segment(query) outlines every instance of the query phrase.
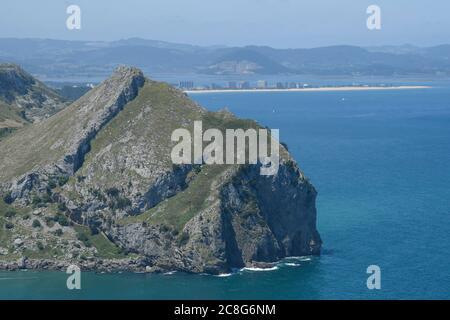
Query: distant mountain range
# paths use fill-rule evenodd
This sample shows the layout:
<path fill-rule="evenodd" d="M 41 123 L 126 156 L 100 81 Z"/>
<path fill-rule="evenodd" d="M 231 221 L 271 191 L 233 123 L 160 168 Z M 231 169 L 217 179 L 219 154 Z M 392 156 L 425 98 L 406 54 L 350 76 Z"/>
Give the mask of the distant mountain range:
<path fill-rule="evenodd" d="M 0 62 L 15 62 L 42 78 L 88 78 L 92 77 L 105 78 L 117 65 L 124 64 L 136 65 L 148 73 L 187 74 L 230 75 L 241 75 L 258 74 L 265 75 L 288 74 L 333 75 L 360 75 L 364 76 L 373 75 L 389 76 L 396 75 L 440 75 L 445 76 L 450 74 L 450 45 L 446 44 L 432 47 L 418 47 L 410 45 L 371 47 L 366 48 L 344 45 L 305 49 L 277 49 L 265 46 L 227 47 L 219 46 L 205 47 L 134 38 L 112 42 L 92 41 L 75 41 L 40 39 L 25 39 L 3 38 L 0 42 Z"/>

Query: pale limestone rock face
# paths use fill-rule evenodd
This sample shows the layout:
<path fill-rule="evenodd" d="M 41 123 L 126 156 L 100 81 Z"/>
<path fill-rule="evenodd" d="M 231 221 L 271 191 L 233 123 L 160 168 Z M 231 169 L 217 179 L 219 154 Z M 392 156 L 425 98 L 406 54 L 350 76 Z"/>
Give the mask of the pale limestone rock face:
<path fill-rule="evenodd" d="M 52 242 L 63 255 L 56 258 L 28 259 L 26 267 L 59 269 L 71 262 L 76 262 L 89 269 L 100 270 L 179 271 L 216 273 L 229 271 L 234 268 L 272 263 L 284 257 L 316 254 L 320 254 L 321 240 L 316 228 L 315 189 L 305 177 L 287 151 L 282 146 L 279 172 L 273 176 L 260 176 L 260 165 L 235 165 L 213 166 L 173 165 L 169 156 L 174 143 L 170 138 L 172 131 L 181 127 L 192 131 L 193 121 L 203 121 L 205 128 L 260 127 L 254 121 L 237 119 L 229 112 L 208 112 L 189 99 L 181 92 L 165 84 L 145 79 L 141 71 L 128 67 L 119 67 L 113 75 L 70 106 L 52 117 L 18 132 L 5 141 L 0 141 L 0 148 L 9 152 L 0 154 L 0 181 L 2 193 L 15 206 L 34 214 L 39 209 L 39 219 L 52 225 L 33 229 L 32 224 L 13 217 L 13 222 L 31 230 L 26 242 L 41 241 L 44 246 Z M 101 258 L 105 242 L 112 248 L 120 248 L 121 252 Z M 54 234 L 59 228 L 70 240 L 64 241 Z M 61 226 L 61 214 L 67 217 L 72 225 Z M 15 268 L 18 264 L 0 264 L 0 268 Z M 133 253 L 138 257 L 128 258 L 124 253 Z M 96 241 L 103 243 L 96 248 Z"/>

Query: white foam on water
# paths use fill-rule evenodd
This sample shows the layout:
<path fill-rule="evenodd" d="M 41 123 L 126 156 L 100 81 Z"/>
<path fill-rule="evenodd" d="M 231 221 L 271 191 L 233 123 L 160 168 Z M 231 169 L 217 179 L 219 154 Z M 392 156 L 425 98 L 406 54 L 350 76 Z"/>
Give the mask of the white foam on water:
<path fill-rule="evenodd" d="M 228 277 L 233 275 L 233 273 L 222 273 L 224 274 L 214 275 L 217 277 Z"/>
<path fill-rule="evenodd" d="M 306 261 L 310 261 L 313 259 L 309 256 L 289 256 L 291 257 L 287 257 L 283 260 L 291 260 Z"/>
<path fill-rule="evenodd" d="M 164 275 L 172 275 L 176 273 L 178 271 L 170 271 L 163 274 Z"/>
<path fill-rule="evenodd" d="M 284 265 L 292 267 L 297 267 L 301 265 L 297 263 L 296 263 L 285 263 Z"/>
<path fill-rule="evenodd" d="M 303 257 L 298 260 L 302 261 L 310 261 L 313 259 L 310 257 Z"/>
<path fill-rule="evenodd" d="M 253 271 L 257 272 L 264 271 L 274 271 L 279 269 L 279 267 L 277 266 L 273 266 L 275 267 L 265 268 L 250 267 L 246 267 L 240 270 L 247 271 Z"/>

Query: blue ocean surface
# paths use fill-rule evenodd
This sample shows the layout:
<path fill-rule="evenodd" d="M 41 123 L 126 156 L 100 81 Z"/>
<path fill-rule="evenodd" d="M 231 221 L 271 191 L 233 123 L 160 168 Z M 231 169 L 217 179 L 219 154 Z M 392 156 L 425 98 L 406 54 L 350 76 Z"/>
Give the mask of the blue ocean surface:
<path fill-rule="evenodd" d="M 226 107 L 240 117 L 256 119 L 261 124 L 280 129 L 280 139 L 287 144 L 299 165 L 317 189 L 318 228 L 323 240 L 323 254 L 319 257 L 287 259 L 272 270 L 243 270 L 230 275 L 219 276 L 180 274 L 108 274 L 82 273 L 82 290 L 69 291 L 66 287 L 67 274 L 60 272 L 0 272 L 0 298 L 5 299 L 195 299 L 450 299 L 450 83 L 435 83 L 431 89 L 368 91 L 316 92 L 199 93 L 190 96 L 211 111 Z M 367 269 L 372 264 L 381 268 L 381 290 L 369 290 L 366 285 Z"/>

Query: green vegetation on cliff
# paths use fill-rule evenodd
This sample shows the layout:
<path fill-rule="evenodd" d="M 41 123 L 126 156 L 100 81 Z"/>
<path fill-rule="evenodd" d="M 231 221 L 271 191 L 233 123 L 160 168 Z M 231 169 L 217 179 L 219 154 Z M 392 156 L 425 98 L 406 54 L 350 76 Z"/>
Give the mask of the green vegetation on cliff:
<path fill-rule="evenodd" d="M 173 165 L 170 152 L 176 143 L 170 140 L 174 129 L 185 128 L 193 135 L 194 121 L 202 121 L 203 129 L 216 128 L 225 133 L 226 129 L 262 128 L 257 122 L 238 118 L 227 111 L 209 112 L 199 106 L 183 93 L 166 84 L 146 79 L 139 69 L 120 66 L 113 75 L 68 107 L 47 119 L 26 126 L 0 142 L 0 192 L 5 201 L 0 202 L 0 261 L 29 257 L 35 267 L 41 266 L 39 259 L 45 259 L 50 268 L 59 267 L 60 263 L 76 262 L 88 268 L 117 268 L 117 260 L 134 270 L 178 270 L 217 273 L 261 261 L 270 262 L 288 255 L 318 254 L 321 241 L 316 229 L 315 190 L 299 170 L 285 147 L 280 146 L 280 169 L 274 176 L 261 176 L 259 165 Z"/>

